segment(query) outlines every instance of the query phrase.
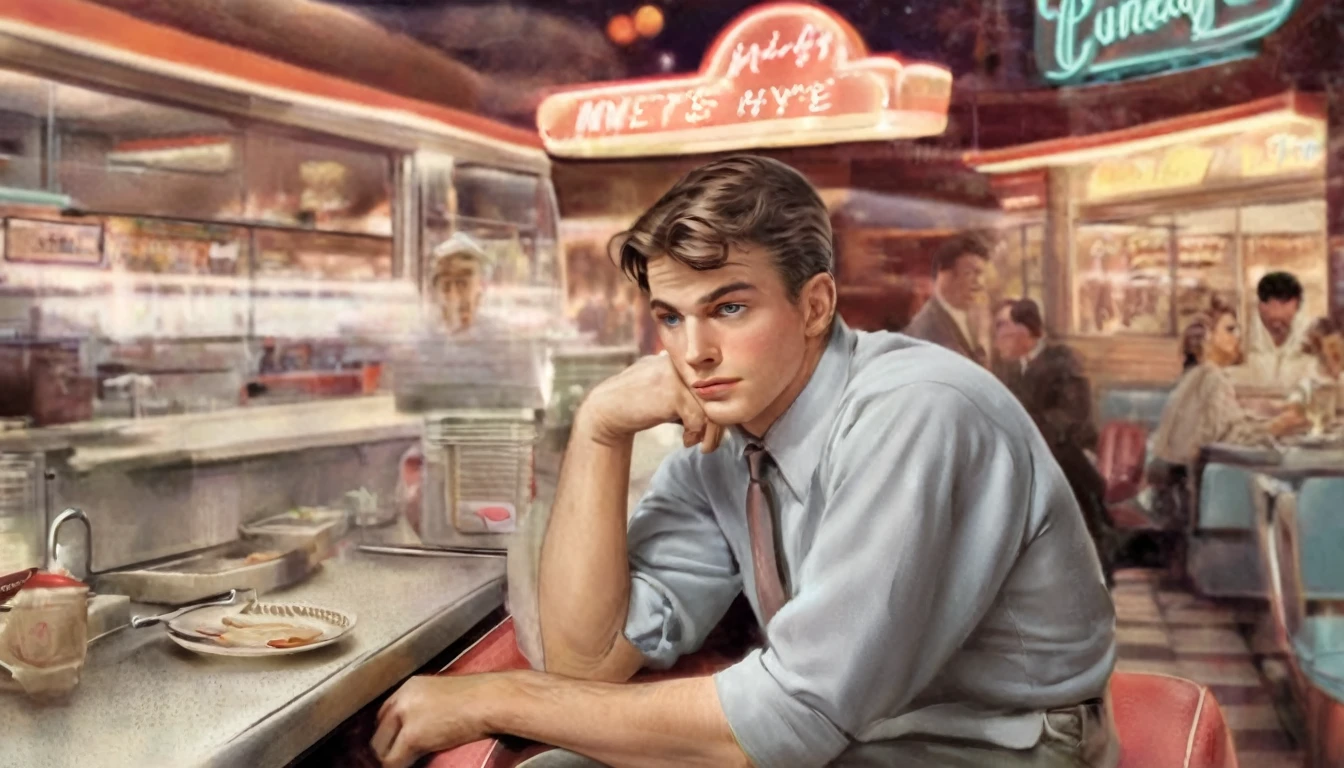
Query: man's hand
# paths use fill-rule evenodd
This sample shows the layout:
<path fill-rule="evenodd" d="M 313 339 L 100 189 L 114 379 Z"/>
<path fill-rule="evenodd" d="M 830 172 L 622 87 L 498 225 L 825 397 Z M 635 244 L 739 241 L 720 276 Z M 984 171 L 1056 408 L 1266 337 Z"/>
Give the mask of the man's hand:
<path fill-rule="evenodd" d="M 370 745 L 385 768 L 409 768 L 420 756 L 445 750 L 488 737 L 483 705 L 490 688 L 500 682 L 501 675 L 486 675 L 464 676 L 414 676 L 384 702 L 377 715 L 377 728 Z"/>
<path fill-rule="evenodd" d="M 637 433 L 664 423 L 679 422 L 684 428 L 683 441 L 685 446 L 700 445 L 702 452 L 708 453 L 718 448 L 724 428 L 708 420 L 699 401 L 679 376 L 671 359 L 665 354 L 643 358 L 625 370 L 603 382 L 593 389 L 581 409 L 581 416 L 590 419 L 596 439 L 609 442 L 626 439 Z"/>

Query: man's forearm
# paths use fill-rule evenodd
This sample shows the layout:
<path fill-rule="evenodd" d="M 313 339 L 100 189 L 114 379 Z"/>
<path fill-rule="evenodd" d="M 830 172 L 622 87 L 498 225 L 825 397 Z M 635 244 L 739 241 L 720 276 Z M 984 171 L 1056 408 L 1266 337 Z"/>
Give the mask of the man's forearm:
<path fill-rule="evenodd" d="M 510 734 L 559 747 L 588 756 L 614 768 L 626 766 L 708 766 L 714 768 L 751 767 L 751 763 L 738 745 L 720 706 L 714 683 L 710 676 L 643 684 L 618 684 L 578 681 L 533 671 L 502 674 L 489 699 L 485 716 L 490 732 Z"/>
<path fill-rule="evenodd" d="M 623 632 L 631 587 L 626 538 L 628 489 L 633 438 L 600 442 L 591 421 L 580 409 L 565 457 L 555 500 L 543 542 L 538 572 L 539 620 L 547 670 L 573 677 L 622 680 L 637 671 L 639 662 L 625 647 Z M 608 663 L 615 653 L 623 663 Z"/>

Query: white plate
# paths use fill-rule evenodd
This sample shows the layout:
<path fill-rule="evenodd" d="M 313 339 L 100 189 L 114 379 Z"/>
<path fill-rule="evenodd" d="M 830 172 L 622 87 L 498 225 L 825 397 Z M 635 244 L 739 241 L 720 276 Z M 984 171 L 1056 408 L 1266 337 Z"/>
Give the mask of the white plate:
<path fill-rule="evenodd" d="M 285 603 L 256 603 L 245 611 L 238 606 L 211 606 L 182 615 L 168 624 L 168 637 L 179 646 L 197 653 L 234 657 L 272 657 L 306 652 L 334 644 L 347 635 L 355 626 L 356 620 L 354 614 L 309 605 Z M 249 647 L 226 646 L 211 638 L 198 634 L 198 628 L 219 628 L 223 618 L 232 615 L 244 615 L 250 618 L 273 617 L 321 629 L 322 633 L 314 642 L 293 648 Z"/>

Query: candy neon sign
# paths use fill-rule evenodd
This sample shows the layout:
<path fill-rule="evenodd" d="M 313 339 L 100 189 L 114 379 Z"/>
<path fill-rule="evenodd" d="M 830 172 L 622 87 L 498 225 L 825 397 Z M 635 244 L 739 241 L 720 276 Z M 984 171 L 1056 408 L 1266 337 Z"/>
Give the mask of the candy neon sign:
<path fill-rule="evenodd" d="M 1103 80 L 1232 58 L 1253 52 L 1250 46 L 1282 25 L 1296 8 L 1297 0 L 1036 0 L 1036 56 L 1038 67 L 1048 81 L 1061 85 L 1090 80 Z"/>
<path fill-rule="evenodd" d="M 779 3 L 752 8 L 727 27 L 708 51 L 698 75 L 588 86 L 552 93 L 538 108 L 538 127 L 546 149 L 556 156 L 589 157 L 683 154 L 753 148 L 908 138 L 941 134 L 946 126 L 953 77 L 946 68 L 928 63 L 906 62 L 891 55 L 869 55 L 861 38 L 846 21 L 825 7 L 798 3 Z"/>

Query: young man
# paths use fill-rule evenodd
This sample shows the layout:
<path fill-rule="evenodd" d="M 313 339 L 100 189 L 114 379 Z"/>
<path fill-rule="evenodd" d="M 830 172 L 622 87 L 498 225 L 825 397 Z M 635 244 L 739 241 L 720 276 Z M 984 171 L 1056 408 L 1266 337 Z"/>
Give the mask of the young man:
<path fill-rule="evenodd" d="M 941 244 L 934 256 L 935 276 L 934 292 L 904 330 L 906 335 L 934 343 L 957 352 L 983 366 L 987 364 L 986 354 L 972 327 L 969 314 L 973 308 L 975 296 L 983 289 L 983 274 L 989 255 L 988 247 L 982 238 L 972 234 L 965 234 L 950 239 Z"/>
<path fill-rule="evenodd" d="M 1258 309 L 1255 319 L 1250 324 L 1246 347 L 1245 364 L 1229 370 L 1238 382 L 1267 386 L 1286 388 L 1293 386 L 1310 373 L 1315 361 L 1301 350 L 1310 321 L 1301 311 L 1303 287 L 1295 276 L 1287 272 L 1271 272 L 1262 277 L 1257 286 Z"/>
<path fill-rule="evenodd" d="M 540 558 L 540 628 L 546 671 L 412 680 L 383 707 L 374 747 L 387 766 L 407 766 L 416 755 L 502 732 L 565 748 L 553 760 L 569 762 L 575 752 L 611 766 L 1098 766 L 1113 767 L 1119 753 L 1105 700 L 1114 658 L 1114 612 L 1097 560 L 1065 478 L 1025 411 L 987 371 L 946 350 L 891 333 L 855 333 L 836 318 L 831 234 L 826 207 L 802 175 L 774 160 L 735 156 L 688 173 L 617 242 L 622 263 L 648 294 L 667 354 L 644 359 L 594 389 L 577 416 Z M 661 668 L 694 651 L 742 591 L 763 627 L 768 646 L 714 676 L 623 686 L 643 666 Z M 633 434 L 677 419 L 687 447 L 665 460 L 627 525 L 626 496 Z"/>

